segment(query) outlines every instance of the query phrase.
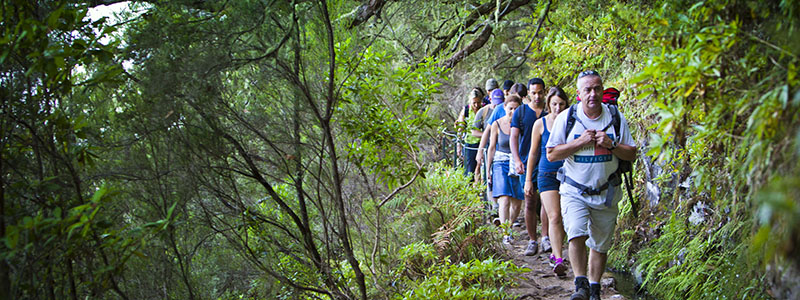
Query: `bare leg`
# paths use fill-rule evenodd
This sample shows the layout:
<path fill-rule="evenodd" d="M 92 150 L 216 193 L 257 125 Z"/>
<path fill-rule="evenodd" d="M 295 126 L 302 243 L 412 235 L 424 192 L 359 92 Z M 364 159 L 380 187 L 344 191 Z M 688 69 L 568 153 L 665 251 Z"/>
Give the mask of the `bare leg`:
<path fill-rule="evenodd" d="M 586 247 L 585 243 L 589 236 L 582 236 L 574 238 L 569 241 L 569 252 L 570 262 L 573 272 L 574 276 L 587 276 L 587 258 Z"/>
<path fill-rule="evenodd" d="M 520 209 L 521 204 L 522 206 L 522 201 L 519 199 L 509 197 L 511 204 L 510 202 L 511 207 L 510 212 L 511 210 L 511 214 L 509 219 L 513 222 L 519 215 Z"/>
<path fill-rule="evenodd" d="M 526 204 L 525 217 L 526 228 L 530 241 L 536 241 L 538 237 L 537 232 L 537 217 L 536 204 L 540 201 L 538 193 L 534 193 L 531 195 L 526 194 L 525 197 Z"/>
<path fill-rule="evenodd" d="M 549 233 L 549 219 L 544 205 L 541 205 L 540 214 L 540 218 L 542 230 L 541 229 L 542 235 L 543 236 L 550 236 Z"/>
<path fill-rule="evenodd" d="M 543 203 L 542 207 L 548 212 L 547 215 L 549 226 L 549 235 L 551 244 L 553 251 L 553 255 L 557 258 L 563 258 L 562 245 L 565 234 L 562 221 L 560 206 L 560 196 L 558 190 L 553 190 L 551 191 L 546 191 L 541 193 L 542 203 Z"/>
<path fill-rule="evenodd" d="M 499 205 L 499 209 L 498 213 L 501 223 L 506 223 L 509 219 L 510 201 L 510 197 L 508 196 L 502 196 L 497 199 Z"/>
<path fill-rule="evenodd" d="M 602 275 L 605 270 L 606 263 L 607 259 L 607 254 L 598 252 L 591 248 L 589 258 L 589 274 L 588 278 L 590 282 L 600 282 Z"/>

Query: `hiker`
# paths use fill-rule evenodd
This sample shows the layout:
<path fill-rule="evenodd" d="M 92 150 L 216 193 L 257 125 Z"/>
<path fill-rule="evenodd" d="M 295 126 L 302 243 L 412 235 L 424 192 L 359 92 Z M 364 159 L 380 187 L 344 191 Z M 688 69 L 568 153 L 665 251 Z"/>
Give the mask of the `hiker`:
<path fill-rule="evenodd" d="M 543 209 L 547 212 L 542 214 L 541 218 L 547 222 L 552 246 L 552 253 L 549 258 L 553 266 L 553 272 L 560 278 L 566 276 L 567 267 L 563 262 L 562 244 L 565 234 L 562 222 L 559 188 L 560 184 L 556 175 L 557 171 L 563 165 L 563 161 L 552 162 L 547 159 L 545 146 L 552 131 L 554 121 L 559 114 L 569 106 L 568 97 L 560 87 L 551 87 L 546 97 L 546 105 L 549 109 L 549 114 L 537 120 L 533 127 L 526 171 L 526 177 L 533 177 L 534 169 L 537 169 L 537 165 L 534 161 L 538 156 L 538 171 L 536 187 L 531 181 L 527 181 L 524 186 L 525 194 L 538 187 Z M 543 235 L 545 230 L 543 226 Z"/>
<path fill-rule="evenodd" d="M 503 91 L 505 96 L 507 97 L 511 94 L 510 91 L 513 85 L 514 85 L 514 81 L 510 80 L 506 80 L 503 82 L 502 89 Z"/>
<path fill-rule="evenodd" d="M 493 111 L 492 111 L 488 120 L 489 127 L 485 128 L 483 134 L 479 143 L 479 147 L 478 153 L 476 157 L 477 164 L 475 174 L 479 174 L 480 170 L 479 170 L 482 165 L 484 156 L 483 151 L 488 144 L 489 139 L 490 135 L 490 129 L 492 124 L 497 120 L 505 116 L 506 115 L 503 104 L 495 107 Z M 497 88 L 496 90 L 492 92 L 492 97 L 494 103 L 495 96 L 505 99 L 505 93 Z M 490 164 L 487 168 L 492 166 Z"/>
<path fill-rule="evenodd" d="M 483 105 L 485 106 L 490 104 L 491 100 L 490 96 L 493 90 L 498 89 L 499 85 L 496 79 L 490 78 L 485 83 L 485 96 L 483 100 L 484 104 Z"/>
<path fill-rule="evenodd" d="M 465 120 L 470 120 L 470 116 L 475 116 L 479 110 L 483 105 L 483 93 L 481 89 L 475 86 L 470 92 L 467 98 L 469 103 L 463 107 L 456 122 L 456 125 L 460 132 L 464 131 L 468 128 Z M 464 176 L 470 176 L 470 174 L 475 168 L 476 163 L 475 158 L 478 151 L 470 148 L 476 148 L 478 145 L 480 137 L 477 137 L 472 134 L 472 130 L 465 132 L 464 147 L 462 152 L 462 146 L 459 142 L 457 152 L 463 157 L 464 163 Z"/>
<path fill-rule="evenodd" d="M 528 95 L 528 90 L 525 86 L 525 85 L 520 83 L 517 83 L 513 84 L 509 91 L 509 95 L 516 95 L 520 97 L 522 99 L 523 103 L 523 104 L 528 101 L 526 99 Z"/>
<path fill-rule="evenodd" d="M 505 98 L 502 91 L 495 88 L 491 94 L 491 100 L 490 104 L 483 107 L 476 113 L 475 118 L 472 123 L 471 135 L 479 139 L 478 148 L 476 156 L 476 163 L 474 171 L 474 182 L 479 183 L 483 182 L 483 173 L 480 169 L 482 165 L 484 156 L 484 152 L 483 150 L 487 143 L 490 130 L 492 124 L 491 117 L 498 108 L 502 109 L 504 100 Z M 491 185 L 487 185 L 486 199 L 492 206 L 492 211 L 496 212 L 498 208 L 498 204 L 496 200 L 492 195 L 492 189 Z M 497 215 L 495 212 L 493 215 Z M 490 165 L 488 165 L 487 170 Z"/>
<path fill-rule="evenodd" d="M 620 160 L 634 161 L 637 150 L 626 121 L 617 110 L 601 103 L 603 88 L 602 78 L 594 71 L 586 71 L 578 74 L 577 89 L 581 101 L 556 118 L 547 144 L 547 157 L 549 161 L 565 160 L 563 166 L 559 172 L 561 203 L 563 222 L 569 241 L 569 255 L 576 287 L 571 299 L 600 299 L 600 280 L 605 268 L 607 253 L 611 246 L 618 209 L 617 203 L 621 199 L 620 182 L 617 171 Z M 590 249 L 587 262 L 586 246 Z"/>
<path fill-rule="evenodd" d="M 531 140 L 531 130 L 536 120 L 546 115 L 544 101 L 544 81 L 540 78 L 533 78 L 528 82 L 531 88 L 528 92 L 530 99 L 529 104 L 522 107 L 515 112 L 511 121 L 511 132 L 512 174 L 519 177 L 522 184 L 526 184 L 529 182 L 535 182 L 536 178 L 536 172 L 535 168 L 530 176 L 526 176 L 525 168 L 528 158 Z M 533 188 L 526 191 L 524 197 L 526 206 L 525 215 L 526 230 L 529 238 L 528 244 L 524 251 L 524 255 L 530 256 L 538 253 L 539 249 L 537 234 L 537 218 L 540 213 L 541 207 L 539 196 L 533 183 Z"/>
<path fill-rule="evenodd" d="M 520 205 L 524 197 L 522 187 L 518 178 L 509 177 L 509 161 L 511 157 L 510 143 L 511 117 L 514 112 L 521 104 L 521 98 L 516 95 L 512 95 L 505 99 L 504 108 L 507 114 L 492 124 L 489 148 L 487 153 L 488 157 L 488 164 L 492 165 L 489 179 L 493 187 L 493 191 L 492 196 L 498 199 L 499 209 L 499 222 L 502 224 L 508 224 L 518 216 L 515 213 Z M 505 231 L 503 239 L 503 244 L 510 244 L 514 241 L 509 231 Z"/>
<path fill-rule="evenodd" d="M 519 96 L 522 100 L 523 107 L 526 106 L 529 101 L 527 101 L 528 97 L 528 90 L 524 84 L 519 83 L 515 83 L 511 88 L 509 92 L 511 95 L 515 95 Z M 513 220 L 512 227 L 521 227 L 525 225 L 524 214 L 521 215 L 524 217 L 519 217 Z M 522 205 L 519 210 L 514 213 L 519 216 L 520 210 L 526 209 L 526 204 L 524 201 Z M 516 176 L 516 174 L 512 168 L 511 172 Z M 520 181 L 520 183 L 524 184 L 524 181 Z"/>

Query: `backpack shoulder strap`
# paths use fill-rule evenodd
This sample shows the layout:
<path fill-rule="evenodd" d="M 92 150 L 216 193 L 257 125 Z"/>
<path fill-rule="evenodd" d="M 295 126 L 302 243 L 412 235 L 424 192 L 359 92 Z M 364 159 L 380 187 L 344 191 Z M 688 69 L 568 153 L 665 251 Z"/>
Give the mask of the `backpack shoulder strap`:
<path fill-rule="evenodd" d="M 621 122 L 620 113 L 617 106 L 615 105 L 608 105 L 608 108 L 611 114 L 612 118 L 611 123 L 606 126 L 603 130 L 607 130 L 610 126 L 613 126 L 615 131 L 616 137 L 619 141 L 620 137 L 620 130 Z"/>
<path fill-rule="evenodd" d="M 568 112 L 565 129 L 565 141 L 567 137 L 568 138 L 569 134 L 573 128 L 575 124 L 576 120 L 576 112 L 575 105 L 577 105 L 578 104 L 574 104 L 569 108 Z"/>

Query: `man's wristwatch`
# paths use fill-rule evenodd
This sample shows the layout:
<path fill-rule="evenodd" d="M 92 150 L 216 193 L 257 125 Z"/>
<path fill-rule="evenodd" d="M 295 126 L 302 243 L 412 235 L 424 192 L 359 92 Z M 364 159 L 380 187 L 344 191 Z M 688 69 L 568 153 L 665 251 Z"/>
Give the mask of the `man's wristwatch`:
<path fill-rule="evenodd" d="M 612 140 L 612 145 L 609 149 L 608 147 L 608 150 L 612 150 L 612 151 L 617 148 L 618 144 L 615 140 Z"/>

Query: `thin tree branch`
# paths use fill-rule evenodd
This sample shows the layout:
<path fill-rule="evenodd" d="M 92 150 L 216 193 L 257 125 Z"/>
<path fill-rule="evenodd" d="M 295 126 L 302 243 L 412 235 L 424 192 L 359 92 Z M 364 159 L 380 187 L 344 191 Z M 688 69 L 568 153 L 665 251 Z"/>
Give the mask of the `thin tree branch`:
<path fill-rule="evenodd" d="M 509 54 L 503 59 L 495 64 L 491 69 L 497 69 L 500 65 L 504 63 L 514 56 L 519 55 L 523 56 L 523 59 L 517 67 L 521 66 L 523 64 L 528 60 L 526 55 L 529 51 L 535 39 L 538 35 L 541 29 L 543 24 L 547 17 L 550 7 L 552 3 L 552 0 L 549 0 L 544 10 L 544 14 L 540 18 L 538 22 L 537 27 L 535 31 L 527 45 L 522 51 L 521 53 L 513 54 Z"/>

